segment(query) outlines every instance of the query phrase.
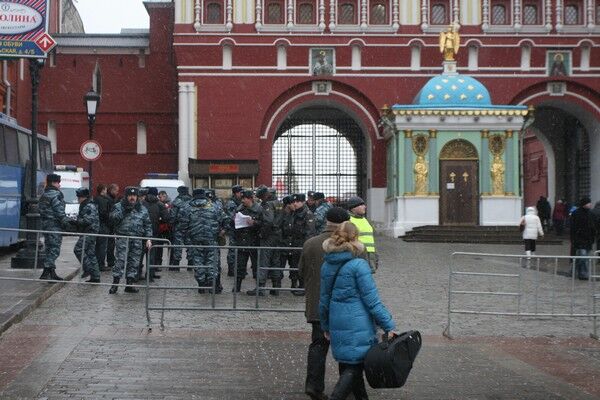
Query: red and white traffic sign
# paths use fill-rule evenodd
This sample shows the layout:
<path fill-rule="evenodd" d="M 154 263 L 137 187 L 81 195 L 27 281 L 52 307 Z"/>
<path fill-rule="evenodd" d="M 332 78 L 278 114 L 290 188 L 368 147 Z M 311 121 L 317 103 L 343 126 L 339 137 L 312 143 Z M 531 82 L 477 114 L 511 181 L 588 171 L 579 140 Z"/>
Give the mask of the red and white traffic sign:
<path fill-rule="evenodd" d="M 83 143 L 80 149 L 81 156 L 87 161 L 94 161 L 100 158 L 102 151 L 101 147 L 99 143 L 93 140 L 88 140 Z"/>
<path fill-rule="evenodd" d="M 36 45 L 45 53 L 49 52 L 52 48 L 56 46 L 56 42 L 48 33 L 44 32 L 42 35 L 35 40 Z"/>

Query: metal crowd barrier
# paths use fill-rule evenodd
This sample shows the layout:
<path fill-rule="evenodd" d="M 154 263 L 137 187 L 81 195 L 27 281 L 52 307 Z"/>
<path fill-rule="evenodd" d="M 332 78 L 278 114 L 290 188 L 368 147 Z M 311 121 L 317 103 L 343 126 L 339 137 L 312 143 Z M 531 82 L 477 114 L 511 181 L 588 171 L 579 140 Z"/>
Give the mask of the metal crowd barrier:
<path fill-rule="evenodd" d="M 152 248 L 165 248 L 171 251 L 176 248 L 186 249 L 188 256 L 190 249 L 212 249 L 214 251 L 234 249 L 234 286 L 238 278 L 238 271 L 237 267 L 239 251 L 257 251 L 257 260 L 255 285 L 254 307 L 238 306 L 238 292 L 233 291 L 232 303 L 230 307 L 217 307 L 216 302 L 216 296 L 221 296 L 216 293 L 216 274 L 213 278 L 210 286 L 168 286 L 150 285 L 151 270 L 158 268 L 187 268 L 177 265 L 163 265 L 151 264 L 148 257 L 146 267 L 148 272 L 146 278 L 146 297 L 145 302 L 147 322 L 149 327 L 151 323 L 150 311 L 161 311 L 160 326 L 164 329 L 164 311 L 239 311 L 286 312 L 305 312 L 304 308 L 283 308 L 261 307 L 259 291 L 267 291 L 274 290 L 280 292 L 304 291 L 302 288 L 279 288 L 260 286 L 258 278 L 261 270 L 266 270 L 268 279 L 268 271 L 293 271 L 298 271 L 298 268 L 274 268 L 261 266 L 261 252 L 265 250 L 272 250 L 284 252 L 302 251 L 302 247 L 251 247 L 207 245 L 170 245 L 156 245 Z M 168 290 L 195 290 L 199 289 L 208 290 L 210 295 L 210 306 L 166 306 L 166 294 Z M 161 306 L 150 306 L 150 294 L 151 290 L 161 290 L 163 294 Z M 217 268 L 217 266 L 201 265 L 187 265 L 188 268 L 203 269 Z"/>
<path fill-rule="evenodd" d="M 129 244 L 130 240 L 150 240 L 154 242 L 162 242 L 171 243 L 168 239 L 162 238 L 154 238 L 134 236 L 117 235 L 93 233 L 85 233 L 60 231 L 35 230 L 15 228 L 6 228 L 0 227 L 0 231 L 24 232 L 30 234 L 35 234 L 36 238 L 36 246 L 34 258 L 34 270 L 38 270 L 38 263 L 40 235 L 47 234 L 59 234 L 62 236 L 84 237 L 82 243 L 81 258 L 79 262 L 80 267 L 83 271 L 83 266 L 85 255 L 86 237 L 102 237 L 118 239 L 127 239 L 125 255 L 125 261 L 123 277 L 125 278 L 128 266 L 127 259 L 129 251 Z M 0 276 L 0 280 L 40 282 L 45 283 L 57 283 L 83 285 L 104 286 L 113 286 L 112 280 L 109 284 L 102 282 L 98 283 L 80 281 L 54 280 L 45 280 L 30 278 L 25 278 L 3 277 Z M 125 288 L 127 286 L 137 288 L 147 288 L 147 285 L 128 285 L 124 282 L 114 286 Z"/>
<path fill-rule="evenodd" d="M 451 339 L 452 314 L 523 317 L 538 318 L 590 318 L 593 324 L 591 337 L 598 339 L 597 319 L 600 315 L 596 308 L 596 303 L 600 298 L 600 292 L 597 287 L 600 277 L 597 273 L 596 265 L 600 259 L 600 251 L 596 251 L 593 256 L 572 256 L 512 255 L 464 252 L 454 252 L 451 256 L 449 275 L 447 318 L 447 326 L 442 334 Z M 576 267 L 575 260 L 586 260 L 588 268 L 588 279 L 576 285 Z M 457 269 L 457 261 L 459 259 L 471 258 L 479 260 L 479 268 L 485 265 L 493 271 L 481 272 L 477 267 Z M 471 308 L 452 308 L 458 297 L 472 299 Z M 514 299 L 513 307 L 497 310 L 488 310 L 501 304 L 502 299 Z M 497 286 L 502 286 L 502 290 L 497 290 L 483 288 L 482 278 L 491 279 Z M 570 264 L 569 271 L 559 274 L 559 261 Z M 461 283 L 470 290 L 457 290 L 455 286 Z M 491 260 L 496 260 L 495 264 L 490 267 Z M 542 291 L 549 286 L 549 293 Z M 486 304 L 486 299 L 494 299 Z M 545 264 L 541 270 L 541 263 Z M 461 278 L 463 282 L 457 282 Z"/>

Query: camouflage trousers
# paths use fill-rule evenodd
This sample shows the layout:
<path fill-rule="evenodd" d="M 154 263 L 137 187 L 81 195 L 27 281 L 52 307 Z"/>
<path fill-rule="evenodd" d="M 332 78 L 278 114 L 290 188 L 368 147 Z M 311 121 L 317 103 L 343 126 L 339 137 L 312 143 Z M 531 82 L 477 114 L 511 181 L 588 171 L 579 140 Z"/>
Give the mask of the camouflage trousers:
<path fill-rule="evenodd" d="M 171 249 L 169 265 L 179 265 L 182 259 L 183 255 L 183 248 L 179 247 L 175 247 Z M 172 245 L 179 245 L 190 244 L 188 239 L 183 231 L 179 230 L 174 230 L 172 237 Z M 187 254 L 188 264 L 191 264 L 190 260 L 191 258 L 189 252 Z"/>
<path fill-rule="evenodd" d="M 56 234 L 44 233 L 44 259 L 44 268 L 50 269 L 54 269 L 56 268 L 55 264 L 56 260 L 59 256 L 62 243 L 62 234 Z"/>
<path fill-rule="evenodd" d="M 142 240 L 135 239 L 116 238 L 116 246 L 115 253 L 116 261 L 112 271 L 113 277 L 121 278 L 125 274 L 126 278 L 130 278 L 137 279 L 138 268 L 143 252 L 143 245 Z"/>
<path fill-rule="evenodd" d="M 228 249 L 227 255 L 228 275 L 229 275 L 233 276 L 233 272 L 236 267 L 235 254 L 235 249 Z M 233 234 L 232 234 L 228 236 L 228 245 L 230 246 L 234 246 L 236 245 L 235 240 L 233 236 Z"/>
<path fill-rule="evenodd" d="M 84 254 L 82 265 L 83 271 L 90 274 L 91 278 L 98 279 L 100 278 L 100 272 L 98 263 L 96 255 L 96 237 L 90 236 L 81 236 L 78 240 L 74 248 L 74 253 L 80 264 L 82 260 L 82 249 Z"/>
<path fill-rule="evenodd" d="M 194 267 L 194 275 L 197 282 L 206 286 L 211 285 L 213 280 L 217 275 L 217 255 L 218 249 L 214 248 L 188 248 L 187 250 L 191 260 L 191 263 Z M 209 240 L 196 240 L 191 243 L 194 245 L 217 246 L 217 242 Z"/>

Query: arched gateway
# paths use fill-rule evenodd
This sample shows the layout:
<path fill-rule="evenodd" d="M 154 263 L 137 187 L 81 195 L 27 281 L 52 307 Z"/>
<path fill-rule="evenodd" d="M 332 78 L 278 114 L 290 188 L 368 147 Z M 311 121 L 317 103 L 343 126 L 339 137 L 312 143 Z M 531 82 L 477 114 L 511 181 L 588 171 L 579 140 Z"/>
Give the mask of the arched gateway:
<path fill-rule="evenodd" d="M 334 202 L 339 202 L 352 196 L 364 196 L 366 181 L 366 166 L 365 143 L 363 131 L 356 121 L 343 111 L 328 107 L 312 107 L 299 110 L 291 114 L 281 125 L 276 134 L 272 150 L 272 183 L 280 195 L 284 195 L 298 192 L 321 191 Z"/>

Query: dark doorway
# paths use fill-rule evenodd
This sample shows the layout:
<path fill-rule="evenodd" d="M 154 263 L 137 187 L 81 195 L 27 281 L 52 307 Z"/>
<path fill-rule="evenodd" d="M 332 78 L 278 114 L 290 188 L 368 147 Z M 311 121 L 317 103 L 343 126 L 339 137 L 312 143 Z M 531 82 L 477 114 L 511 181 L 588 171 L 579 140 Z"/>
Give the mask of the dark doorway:
<path fill-rule="evenodd" d="M 440 225 L 478 225 L 478 161 L 474 160 L 440 160 Z"/>

